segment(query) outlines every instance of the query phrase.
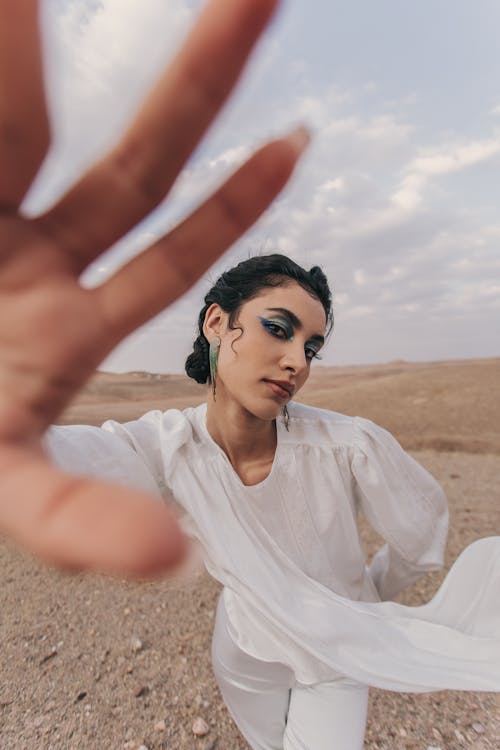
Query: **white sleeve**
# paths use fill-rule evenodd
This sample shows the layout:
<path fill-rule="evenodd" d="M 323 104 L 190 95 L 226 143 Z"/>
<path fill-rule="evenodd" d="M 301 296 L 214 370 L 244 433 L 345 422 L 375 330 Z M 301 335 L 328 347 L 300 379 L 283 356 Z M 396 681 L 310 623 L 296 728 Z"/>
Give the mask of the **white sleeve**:
<path fill-rule="evenodd" d="M 387 542 L 374 556 L 369 571 L 382 600 L 391 599 L 426 572 L 438 569 L 443 565 L 448 525 L 448 512 L 446 498 L 440 486 L 432 476 L 402 449 L 393 436 L 383 429 L 364 419 L 356 419 L 357 441 L 352 466 L 357 496 L 363 513 L 370 524 Z"/>
<path fill-rule="evenodd" d="M 44 446 L 49 456 L 61 469 L 75 473 L 104 479 L 158 494 L 168 495 L 165 485 L 161 462 L 161 453 L 159 445 L 159 423 L 161 419 L 161 412 L 153 412 L 138 420 L 123 425 L 109 420 L 101 428 L 83 425 L 51 427 L 44 438 Z"/>

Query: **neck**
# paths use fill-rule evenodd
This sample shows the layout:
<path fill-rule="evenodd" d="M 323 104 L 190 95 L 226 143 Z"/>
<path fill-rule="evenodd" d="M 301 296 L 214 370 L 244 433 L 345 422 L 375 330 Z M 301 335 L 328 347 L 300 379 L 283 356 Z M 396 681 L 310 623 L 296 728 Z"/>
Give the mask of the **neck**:
<path fill-rule="evenodd" d="M 277 441 L 275 420 L 264 420 L 257 417 L 246 410 L 237 402 L 218 390 L 215 402 L 210 391 L 207 400 L 207 417 L 206 422 L 208 431 L 213 440 L 223 449 L 233 466 L 237 467 L 247 463 L 256 462 L 274 457 Z"/>

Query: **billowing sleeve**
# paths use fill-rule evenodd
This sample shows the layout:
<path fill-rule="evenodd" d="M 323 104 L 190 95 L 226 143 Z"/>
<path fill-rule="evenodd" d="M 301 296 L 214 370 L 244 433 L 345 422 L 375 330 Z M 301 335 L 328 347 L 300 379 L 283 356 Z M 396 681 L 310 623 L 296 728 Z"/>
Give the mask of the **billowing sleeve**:
<path fill-rule="evenodd" d="M 439 484 L 429 473 L 404 451 L 392 435 L 368 420 L 357 418 L 355 422 L 356 430 L 356 441 L 352 463 L 352 470 L 355 482 L 355 491 L 362 511 L 369 524 L 382 536 L 386 543 L 375 555 L 370 565 L 369 572 L 382 600 L 391 599 L 426 572 L 439 569 L 443 564 L 448 525 L 448 512 L 446 498 Z"/>
<path fill-rule="evenodd" d="M 173 421 L 160 411 L 152 411 L 135 421 L 123 424 L 113 421 L 107 421 L 100 428 L 86 425 L 66 426 L 53 426 L 47 433 L 44 440 L 44 446 L 51 459 L 61 468 L 67 471 L 101 478 L 165 496 L 170 496 L 165 483 L 165 469 L 164 462 L 165 446 L 169 446 L 168 434 L 165 434 L 165 422 Z"/>

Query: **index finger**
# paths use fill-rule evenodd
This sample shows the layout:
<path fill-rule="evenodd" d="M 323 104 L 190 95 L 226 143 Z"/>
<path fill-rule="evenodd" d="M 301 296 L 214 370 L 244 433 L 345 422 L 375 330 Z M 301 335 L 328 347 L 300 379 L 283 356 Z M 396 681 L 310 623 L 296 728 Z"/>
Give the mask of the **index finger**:
<path fill-rule="evenodd" d="M 223 104 L 236 82 L 252 48 L 280 0 L 209 0 L 182 48 L 153 89 L 117 147 L 87 173 L 41 220 L 52 235 L 58 236 L 74 256 L 76 270 L 80 271 L 101 252 L 115 242 L 150 212 L 166 195 L 187 159 Z"/>

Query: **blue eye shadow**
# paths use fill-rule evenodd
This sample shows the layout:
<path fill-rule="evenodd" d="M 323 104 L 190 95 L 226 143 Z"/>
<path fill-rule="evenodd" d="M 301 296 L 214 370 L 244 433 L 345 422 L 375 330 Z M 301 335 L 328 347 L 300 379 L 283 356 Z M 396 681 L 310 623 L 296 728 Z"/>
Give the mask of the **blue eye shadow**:
<path fill-rule="evenodd" d="M 293 329 L 288 320 L 285 318 L 280 317 L 268 319 L 260 316 L 258 316 L 262 324 L 268 332 L 272 335 L 277 336 L 276 332 L 272 328 L 272 326 L 277 326 L 283 331 L 285 335 L 288 340 L 293 341 L 294 337 Z"/>

